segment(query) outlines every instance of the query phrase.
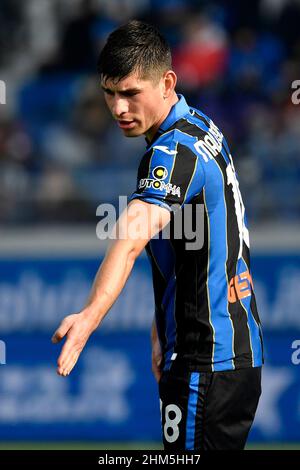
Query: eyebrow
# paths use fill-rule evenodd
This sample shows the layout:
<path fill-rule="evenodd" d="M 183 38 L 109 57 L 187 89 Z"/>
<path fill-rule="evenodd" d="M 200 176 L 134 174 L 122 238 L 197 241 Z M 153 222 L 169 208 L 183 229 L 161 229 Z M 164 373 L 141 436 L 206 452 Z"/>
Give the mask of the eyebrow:
<path fill-rule="evenodd" d="M 136 93 L 141 91 L 141 89 L 136 87 L 134 88 L 128 88 L 123 90 L 117 91 L 122 94 L 123 93 Z M 106 86 L 101 85 L 101 89 L 102 87 L 103 91 L 106 91 L 115 92 L 109 88 L 105 87 Z"/>

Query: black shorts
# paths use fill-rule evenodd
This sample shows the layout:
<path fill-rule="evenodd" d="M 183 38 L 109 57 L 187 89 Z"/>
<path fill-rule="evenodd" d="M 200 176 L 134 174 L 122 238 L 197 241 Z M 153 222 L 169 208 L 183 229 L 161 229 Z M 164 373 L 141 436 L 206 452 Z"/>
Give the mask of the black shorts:
<path fill-rule="evenodd" d="M 173 370 L 168 372 L 164 372 L 159 383 L 159 392 L 161 403 L 163 442 L 165 450 L 169 451 L 196 450 L 243 450 L 254 418 L 261 392 L 261 367 L 257 367 L 221 372 L 181 372 Z"/>

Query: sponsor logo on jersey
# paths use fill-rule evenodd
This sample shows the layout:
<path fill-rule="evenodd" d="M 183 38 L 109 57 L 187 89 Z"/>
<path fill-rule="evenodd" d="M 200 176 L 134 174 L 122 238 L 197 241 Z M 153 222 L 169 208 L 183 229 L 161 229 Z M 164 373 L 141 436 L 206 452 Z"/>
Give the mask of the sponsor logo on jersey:
<path fill-rule="evenodd" d="M 181 194 L 180 187 L 160 180 L 155 179 L 145 178 L 146 179 L 141 179 L 139 182 L 139 189 L 151 188 L 164 192 L 165 190 L 167 194 L 171 194 L 180 198 Z"/>
<path fill-rule="evenodd" d="M 165 146 L 157 145 L 152 148 L 155 149 L 156 149 L 161 151 L 169 155 L 175 155 L 177 154 L 177 150 L 171 150 L 167 148 L 169 147 Z"/>
<path fill-rule="evenodd" d="M 162 180 L 166 179 L 168 175 L 168 170 L 163 166 L 158 166 L 153 169 L 152 174 L 155 179 Z"/>
<path fill-rule="evenodd" d="M 180 187 L 177 186 L 170 183 L 166 183 L 164 180 L 168 177 L 168 169 L 163 166 L 157 166 L 152 170 L 152 174 L 153 178 L 144 178 L 139 181 L 139 189 L 152 188 L 163 192 L 164 190 L 168 194 L 172 194 L 172 195 L 180 197 Z"/>
<path fill-rule="evenodd" d="M 251 286 L 253 290 L 253 284 L 251 275 L 248 270 L 244 272 L 233 277 L 230 281 L 228 287 L 228 299 L 229 303 L 233 303 L 237 301 L 250 296 L 251 294 Z"/>

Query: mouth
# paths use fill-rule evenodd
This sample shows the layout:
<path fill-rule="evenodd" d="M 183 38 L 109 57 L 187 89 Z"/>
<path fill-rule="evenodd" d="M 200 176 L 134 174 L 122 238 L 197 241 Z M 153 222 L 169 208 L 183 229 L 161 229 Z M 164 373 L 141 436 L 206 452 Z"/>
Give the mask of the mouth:
<path fill-rule="evenodd" d="M 130 129 L 134 127 L 135 123 L 135 121 L 134 120 L 128 121 L 130 120 L 125 121 L 127 120 L 119 120 L 117 121 L 120 128 L 125 129 Z"/>

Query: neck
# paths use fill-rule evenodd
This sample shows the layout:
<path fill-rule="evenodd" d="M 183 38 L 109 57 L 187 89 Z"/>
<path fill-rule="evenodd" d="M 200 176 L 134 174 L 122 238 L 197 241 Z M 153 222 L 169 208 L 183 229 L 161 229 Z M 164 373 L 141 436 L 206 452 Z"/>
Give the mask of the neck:
<path fill-rule="evenodd" d="M 179 101 L 177 94 L 174 92 L 171 97 L 167 100 L 166 106 L 164 109 L 164 111 L 160 117 L 157 123 L 154 124 L 145 134 L 146 139 L 148 142 L 152 142 L 151 141 L 157 132 L 159 128 L 162 123 L 166 118 L 170 112 L 171 108 Z"/>

